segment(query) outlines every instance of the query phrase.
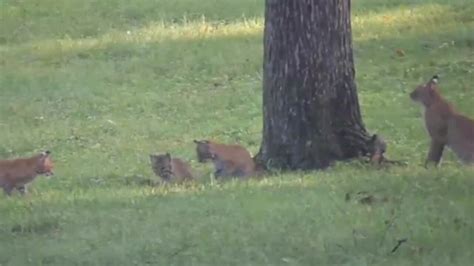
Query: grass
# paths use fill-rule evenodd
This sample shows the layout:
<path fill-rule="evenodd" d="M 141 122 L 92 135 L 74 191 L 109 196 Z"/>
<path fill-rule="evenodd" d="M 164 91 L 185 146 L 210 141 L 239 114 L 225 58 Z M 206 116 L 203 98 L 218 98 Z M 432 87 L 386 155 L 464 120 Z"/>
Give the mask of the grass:
<path fill-rule="evenodd" d="M 0 157 L 5 158 L 28 155 L 44 148 L 52 150 L 56 165 L 56 177 L 49 179 L 41 178 L 34 182 L 27 197 L 0 197 L 0 265 L 319 265 L 470 265 L 473 260 L 474 228 L 473 171 L 460 165 L 449 151 L 441 168 L 426 170 L 421 167 L 428 145 L 419 110 L 408 98 L 408 92 L 436 73 L 440 74 L 441 90 L 461 111 L 473 117 L 474 94 L 472 80 L 474 69 L 474 4 L 467 0 L 397 0 L 392 1 L 362 0 L 353 2 L 353 24 L 358 88 L 365 123 L 371 132 L 378 132 L 389 141 L 389 158 L 408 160 L 409 166 L 378 170 L 356 163 L 340 164 L 324 172 L 281 173 L 261 181 L 217 183 L 210 181 L 211 167 L 196 162 L 192 139 L 208 138 L 244 144 L 255 154 L 261 139 L 261 100 L 263 1 L 120 0 L 110 1 L 21 1 L 3 0 L 0 5 Z M 154 177 L 148 162 L 148 153 L 166 151 L 188 160 L 200 175 L 200 181 L 195 185 L 161 188 L 142 187 L 135 180 Z M 388 201 L 360 205 L 358 191 L 365 191 L 379 198 L 387 197 Z M 390 253 L 399 239 L 408 239 L 396 252 Z M 396 49 L 404 51 L 404 56 L 397 56 Z M 346 193 L 353 196 L 345 201 Z"/>

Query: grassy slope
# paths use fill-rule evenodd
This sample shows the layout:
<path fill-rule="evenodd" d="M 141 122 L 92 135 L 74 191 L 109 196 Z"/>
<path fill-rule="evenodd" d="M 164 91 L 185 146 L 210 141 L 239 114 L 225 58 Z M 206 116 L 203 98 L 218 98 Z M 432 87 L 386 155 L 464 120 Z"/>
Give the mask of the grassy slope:
<path fill-rule="evenodd" d="M 208 182 L 210 167 L 196 164 L 192 142 L 193 138 L 212 138 L 225 142 L 240 142 L 256 152 L 260 140 L 261 116 L 262 0 L 203 0 L 198 2 L 189 0 L 41 1 L 20 1 L 5 0 L 0 3 L 0 152 L 2 158 L 29 154 L 45 147 L 53 151 L 57 166 L 56 178 L 36 180 L 27 198 L 0 198 L 0 265 L 47 264 L 109 264 L 126 265 L 148 263 L 166 265 L 328 265 L 468 265 L 473 259 L 474 184 L 472 171 L 460 167 L 449 152 L 441 170 L 424 170 L 420 166 L 428 146 L 419 111 L 406 97 L 409 90 L 435 73 L 440 73 L 443 93 L 464 112 L 473 117 L 474 25 L 474 4 L 468 0 L 395 1 L 355 0 L 353 18 L 358 87 L 365 121 L 369 130 L 383 134 L 389 141 L 389 156 L 410 160 L 410 166 L 382 171 L 365 168 L 356 164 L 338 166 L 326 172 L 284 174 L 259 182 L 216 184 Z M 201 184 L 190 187 L 145 188 L 129 182 L 135 178 L 152 176 L 148 163 L 148 153 L 167 150 L 190 161 L 203 176 Z M 389 202 L 368 206 L 344 200 L 344 194 L 363 190 L 389 197 Z M 394 255 L 389 252 L 400 238 L 409 239 Z M 402 49 L 406 55 L 398 58 L 395 49 Z"/>

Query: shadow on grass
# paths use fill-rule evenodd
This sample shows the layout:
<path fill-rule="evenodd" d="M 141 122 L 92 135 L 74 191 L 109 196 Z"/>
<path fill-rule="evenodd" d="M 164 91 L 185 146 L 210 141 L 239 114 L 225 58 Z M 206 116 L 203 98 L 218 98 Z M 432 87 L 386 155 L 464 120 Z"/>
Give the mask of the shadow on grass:
<path fill-rule="evenodd" d="M 58 220 L 49 219 L 51 220 L 42 221 L 38 222 L 30 221 L 29 223 L 21 224 L 17 224 L 10 227 L 10 232 L 15 235 L 26 235 L 30 234 L 39 235 L 45 235 L 55 233 L 62 229 Z"/>
<path fill-rule="evenodd" d="M 435 172 L 435 178 L 428 171 L 414 182 L 408 172 L 404 177 L 381 174 L 377 179 L 375 173 L 365 178 L 357 177 L 357 190 L 368 184 L 368 190 L 385 190 L 388 195 L 398 197 L 398 201 L 369 205 L 344 201 L 344 193 L 354 180 L 347 182 L 347 176 L 323 174 L 311 179 L 307 176 L 245 184 L 240 183 L 209 187 L 205 190 L 193 192 L 188 190 L 177 192 L 170 190 L 157 193 L 147 189 L 133 188 L 92 189 L 82 194 L 42 194 L 31 203 L 31 212 L 38 222 L 26 219 L 20 226 L 12 220 L 4 222 L 13 237 L 20 232 L 23 236 L 49 234 L 58 228 L 58 219 L 65 228 L 59 227 L 63 242 L 74 241 L 83 234 L 88 234 L 89 243 L 99 243 L 105 239 L 144 247 L 148 239 L 162 239 L 164 242 L 155 242 L 154 249 L 164 253 L 155 254 L 159 260 L 160 254 L 171 255 L 177 253 L 191 245 L 188 255 L 196 255 L 198 260 L 205 260 L 209 254 L 222 261 L 224 252 L 231 252 L 244 245 L 270 256 L 274 260 L 298 258 L 308 265 L 324 252 L 332 263 L 347 263 L 352 256 L 369 258 L 375 261 L 385 261 L 400 239 L 408 238 L 410 242 L 400 248 L 403 256 L 412 248 L 423 247 L 424 256 L 431 256 L 431 250 L 462 254 L 467 251 L 458 248 L 473 241 L 464 234 L 470 231 L 469 214 L 462 211 L 469 203 L 470 190 L 465 187 L 468 177 L 446 176 L 451 171 Z M 17 200 L 4 213 L 8 216 L 28 203 Z M 56 210 L 63 215 L 52 220 L 47 210 Z M 451 247 L 442 240 L 452 243 L 463 243 Z M 450 242 L 461 236 L 458 242 Z M 242 250 L 242 256 L 249 255 Z"/>

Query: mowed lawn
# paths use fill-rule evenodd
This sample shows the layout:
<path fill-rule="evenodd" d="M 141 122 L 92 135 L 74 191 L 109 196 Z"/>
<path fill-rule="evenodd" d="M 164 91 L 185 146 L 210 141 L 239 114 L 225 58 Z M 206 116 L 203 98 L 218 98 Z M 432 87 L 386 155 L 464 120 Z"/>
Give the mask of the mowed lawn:
<path fill-rule="evenodd" d="M 358 91 L 365 123 L 369 131 L 383 135 L 389 143 L 388 158 L 406 160 L 409 166 L 374 169 L 358 162 L 341 163 L 326 171 L 280 173 L 260 181 L 217 183 L 211 179 L 212 166 L 197 163 L 193 140 L 206 138 L 245 145 L 255 154 L 261 141 L 262 112 L 261 108 L 263 0 L 109 0 L 25 1 L 1 0 L 0 8 L 0 158 L 27 156 L 44 149 L 51 150 L 56 163 L 55 176 L 49 179 L 40 177 L 31 186 L 29 196 L 0 197 L 0 265 L 430 265 L 470 265 L 474 260 L 474 171 L 459 164 L 451 152 L 447 151 L 441 168 L 425 170 L 422 166 L 429 145 L 419 108 L 408 99 L 408 92 L 435 74 L 439 74 L 442 93 L 464 113 L 474 118 L 474 3 L 470 0 L 354 0 L 352 17 Z M 200 179 L 195 184 L 187 186 L 151 187 L 141 184 L 143 180 L 155 178 L 149 165 L 149 153 L 167 152 L 190 161 Z M 405 240 L 402 244 L 393 252 L 399 240 Z"/>

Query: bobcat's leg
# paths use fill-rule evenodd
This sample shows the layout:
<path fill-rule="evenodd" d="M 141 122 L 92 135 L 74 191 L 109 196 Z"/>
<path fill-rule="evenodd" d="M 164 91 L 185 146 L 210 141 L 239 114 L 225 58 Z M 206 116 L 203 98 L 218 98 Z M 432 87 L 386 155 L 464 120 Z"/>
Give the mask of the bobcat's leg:
<path fill-rule="evenodd" d="M 227 166 L 226 162 L 219 160 L 214 160 L 214 162 L 215 170 L 214 175 L 216 179 L 227 176 Z"/>
<path fill-rule="evenodd" d="M 434 140 L 432 140 L 430 145 L 430 149 L 426 160 L 425 163 L 425 168 L 427 167 L 430 162 L 434 162 L 434 163 L 436 167 L 439 163 L 442 157 L 444 149 L 445 144 L 441 142 Z"/>
<path fill-rule="evenodd" d="M 224 176 L 224 170 L 222 169 L 216 169 L 214 173 L 214 175 L 215 179 L 216 179 L 220 178 Z"/>
<path fill-rule="evenodd" d="M 21 195 L 25 195 L 27 193 L 27 189 L 26 185 L 22 185 L 22 186 L 17 187 L 17 189 Z"/>

